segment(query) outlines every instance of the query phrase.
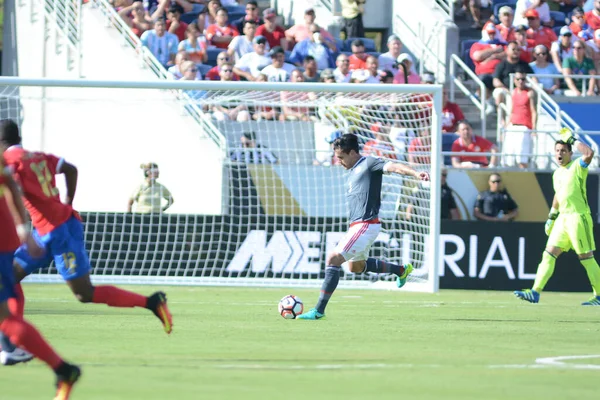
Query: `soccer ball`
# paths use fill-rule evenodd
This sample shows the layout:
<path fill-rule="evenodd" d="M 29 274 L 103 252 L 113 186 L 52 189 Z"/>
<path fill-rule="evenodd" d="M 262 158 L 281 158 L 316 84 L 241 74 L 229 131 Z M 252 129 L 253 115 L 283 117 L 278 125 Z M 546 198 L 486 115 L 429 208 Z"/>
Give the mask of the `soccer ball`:
<path fill-rule="evenodd" d="M 281 299 L 278 305 L 278 310 L 281 316 L 286 319 L 295 319 L 299 315 L 303 313 L 303 303 L 299 297 L 292 295 L 287 295 Z"/>

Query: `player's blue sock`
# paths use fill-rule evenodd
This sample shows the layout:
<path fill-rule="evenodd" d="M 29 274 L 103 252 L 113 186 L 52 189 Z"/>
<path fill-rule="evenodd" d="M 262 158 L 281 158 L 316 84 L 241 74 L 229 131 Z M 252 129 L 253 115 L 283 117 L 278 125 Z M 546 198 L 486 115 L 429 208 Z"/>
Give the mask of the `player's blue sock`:
<path fill-rule="evenodd" d="M 8 337 L 1 333 L 0 334 L 0 346 L 2 349 L 2 351 L 11 352 L 15 351 L 15 346 L 9 341 Z"/>
<path fill-rule="evenodd" d="M 399 265 L 383 261 L 378 259 L 372 258 L 368 258 L 366 261 L 366 267 L 364 272 L 383 273 L 390 273 L 399 276 L 403 274 L 405 269 L 403 265 Z"/>
<path fill-rule="evenodd" d="M 323 282 L 319 299 L 317 303 L 316 308 L 319 313 L 324 314 L 327 304 L 338 284 L 340 275 L 340 267 L 331 265 L 326 267 L 325 272 L 325 278 Z"/>

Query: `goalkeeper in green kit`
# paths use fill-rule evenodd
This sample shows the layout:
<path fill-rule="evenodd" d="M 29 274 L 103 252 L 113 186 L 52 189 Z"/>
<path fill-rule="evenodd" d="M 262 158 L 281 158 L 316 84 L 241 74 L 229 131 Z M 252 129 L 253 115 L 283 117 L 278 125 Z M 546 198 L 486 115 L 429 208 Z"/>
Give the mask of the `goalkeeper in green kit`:
<path fill-rule="evenodd" d="M 538 268 L 533 288 L 514 292 L 515 296 L 532 303 L 539 303 L 540 294 L 553 273 L 556 260 L 563 252 L 574 249 L 587 273 L 595 296 L 581 305 L 600 306 L 600 268 L 594 257 L 595 244 L 593 234 L 593 223 L 587 199 L 586 185 L 588 173 L 588 167 L 594 155 L 593 150 L 583 142 L 577 140 L 569 129 L 564 128 L 559 133 L 561 139 L 555 142 L 554 155 L 559 167 L 553 174 L 553 186 L 555 193 L 548 219 L 545 226 L 546 233 L 549 237 Z M 573 145 L 583 155 L 573 161 L 572 149 Z"/>

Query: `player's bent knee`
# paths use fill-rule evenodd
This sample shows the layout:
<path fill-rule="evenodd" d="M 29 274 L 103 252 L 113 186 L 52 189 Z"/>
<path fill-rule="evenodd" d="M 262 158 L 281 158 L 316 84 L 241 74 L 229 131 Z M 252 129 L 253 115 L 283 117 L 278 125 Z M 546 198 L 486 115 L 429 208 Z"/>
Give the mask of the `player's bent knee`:
<path fill-rule="evenodd" d="M 354 273 L 361 273 L 365 271 L 366 262 L 364 261 L 355 261 L 353 262 L 348 262 L 348 266 L 351 272 Z"/>
<path fill-rule="evenodd" d="M 341 266 L 345 261 L 344 257 L 341 254 L 337 253 L 331 253 L 333 254 L 328 255 L 326 264 L 328 265 Z"/>
<path fill-rule="evenodd" d="M 17 283 L 21 282 L 27 275 L 26 271 L 19 265 L 17 264 L 13 264 L 13 272 L 15 279 Z"/>

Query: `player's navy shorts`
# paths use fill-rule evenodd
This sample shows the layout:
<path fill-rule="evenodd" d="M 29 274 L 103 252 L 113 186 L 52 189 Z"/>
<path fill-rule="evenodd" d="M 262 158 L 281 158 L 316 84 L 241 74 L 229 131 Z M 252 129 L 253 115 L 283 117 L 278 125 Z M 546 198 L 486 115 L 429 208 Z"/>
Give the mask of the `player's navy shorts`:
<path fill-rule="evenodd" d="M 15 252 L 14 257 L 16 263 L 25 270 L 28 275 L 40 269 L 49 267 L 52 260 L 54 260 L 56 268 L 62 277 L 67 281 L 87 275 L 91 269 L 89 258 L 86 251 L 85 245 L 83 225 L 80 220 L 73 216 L 64 223 L 57 227 L 48 234 L 41 236 L 34 229 L 33 234 L 34 239 L 45 249 L 45 255 L 39 258 L 34 258 L 28 254 L 27 247 L 23 245 Z"/>
<path fill-rule="evenodd" d="M 16 284 L 13 271 L 13 258 L 14 256 L 12 252 L 0 252 L 0 304 L 6 301 L 10 298 L 15 297 L 14 288 Z"/>

